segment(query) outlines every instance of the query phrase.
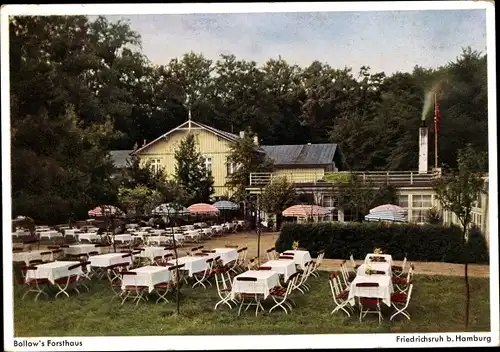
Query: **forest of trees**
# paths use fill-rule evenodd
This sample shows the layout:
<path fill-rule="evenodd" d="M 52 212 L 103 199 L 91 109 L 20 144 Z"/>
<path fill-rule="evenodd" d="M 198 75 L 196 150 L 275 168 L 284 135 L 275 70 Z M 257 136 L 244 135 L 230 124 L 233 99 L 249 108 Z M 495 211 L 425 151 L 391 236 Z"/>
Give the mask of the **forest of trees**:
<path fill-rule="evenodd" d="M 457 149 L 469 142 L 477 151 L 487 151 L 488 140 L 487 85 L 486 55 L 464 47 L 453 62 L 444 62 L 440 68 L 415 67 L 413 72 L 386 75 L 382 72 L 371 72 L 369 58 L 362 68 L 335 68 L 317 61 L 304 68 L 290 64 L 284 59 L 270 59 L 262 65 L 230 55 L 221 55 L 219 60 L 213 61 L 194 51 L 172 60 L 168 65 L 154 65 L 140 50 L 140 33 L 134 32 L 126 22 L 110 22 L 102 16 L 91 22 L 86 16 L 11 17 L 10 28 L 10 69 L 13 215 L 23 214 L 45 219 L 55 216 L 78 216 L 95 205 L 116 200 L 119 186 L 110 176 L 113 170 L 108 150 L 129 149 L 145 140 L 150 141 L 186 120 L 188 102 L 195 120 L 233 133 L 250 128 L 264 144 L 339 143 L 351 170 L 415 170 L 418 166 L 418 128 L 421 122 L 425 97 L 432 88 L 438 87 L 441 116 L 439 147 L 439 162 L 452 167 L 456 165 Z M 432 131 L 432 107 L 424 114 Z M 433 147 L 428 160 L 433 160 Z"/>

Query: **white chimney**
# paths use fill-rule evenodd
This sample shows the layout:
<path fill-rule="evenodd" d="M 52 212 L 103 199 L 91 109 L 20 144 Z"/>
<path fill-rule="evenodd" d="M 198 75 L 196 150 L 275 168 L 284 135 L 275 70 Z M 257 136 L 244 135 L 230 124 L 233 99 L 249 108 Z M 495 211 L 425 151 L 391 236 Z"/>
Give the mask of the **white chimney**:
<path fill-rule="evenodd" d="M 240 131 L 239 134 L 240 138 L 242 138 L 243 139 L 245 135 L 245 132 L 244 131 Z"/>
<path fill-rule="evenodd" d="M 259 140 L 257 135 L 256 134 L 253 138 L 254 145 L 258 145 L 257 146 L 259 145 Z"/>
<path fill-rule="evenodd" d="M 421 175 L 428 172 L 428 129 L 424 122 L 419 129 L 419 167 L 418 171 Z"/>

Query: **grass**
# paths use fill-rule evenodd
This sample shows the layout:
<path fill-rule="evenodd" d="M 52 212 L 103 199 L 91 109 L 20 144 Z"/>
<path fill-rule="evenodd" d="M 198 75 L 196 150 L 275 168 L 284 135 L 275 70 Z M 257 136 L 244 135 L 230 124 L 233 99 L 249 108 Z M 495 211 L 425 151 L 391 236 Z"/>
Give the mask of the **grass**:
<path fill-rule="evenodd" d="M 326 271 L 318 278 L 310 277 L 313 290 L 305 295 L 294 293 L 294 300 L 298 305 L 287 317 L 281 309 L 255 317 L 255 311 L 251 308 L 238 317 L 236 308 L 230 311 L 227 306 L 219 306 L 217 311 L 212 310 L 219 299 L 215 288 L 187 287 L 182 289 L 180 317 L 175 314 L 175 302 L 155 304 L 156 299 L 137 305 L 127 302 L 123 305 L 116 299 L 111 302 L 112 294 L 107 280 L 93 281 L 89 291 L 77 296 L 74 292 L 70 298 L 60 296 L 56 299 L 40 298 L 36 303 L 31 293 L 22 301 L 22 288 L 16 287 L 14 294 L 14 333 L 16 337 L 57 336 L 119 336 L 192 335 L 295 334 L 375 333 L 418 332 L 455 332 L 464 331 L 464 289 L 463 278 L 456 277 L 415 275 L 415 283 L 409 310 L 412 320 L 397 318 L 391 322 L 387 321 L 392 309 L 386 307 L 383 324 L 379 325 L 376 316 L 367 316 L 361 324 L 356 317 L 347 318 L 342 312 L 330 313 L 334 306 L 332 301 Z M 471 277 L 471 310 L 469 331 L 490 331 L 489 295 L 489 279 Z M 271 302 L 265 302 L 264 307 L 269 308 Z"/>

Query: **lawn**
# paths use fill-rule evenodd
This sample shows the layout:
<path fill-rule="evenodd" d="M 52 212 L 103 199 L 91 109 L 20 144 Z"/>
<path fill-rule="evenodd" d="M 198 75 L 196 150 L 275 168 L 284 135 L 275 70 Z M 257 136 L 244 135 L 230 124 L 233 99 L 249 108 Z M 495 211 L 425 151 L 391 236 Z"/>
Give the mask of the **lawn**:
<path fill-rule="evenodd" d="M 376 316 L 367 316 L 361 324 L 357 317 L 347 318 L 342 312 L 330 313 L 334 306 L 332 301 L 326 271 L 318 278 L 310 277 L 313 290 L 305 295 L 296 292 L 293 297 L 298 306 L 287 317 L 281 309 L 256 317 L 252 307 L 238 318 L 236 309 L 230 311 L 227 306 L 219 306 L 217 311 L 212 310 L 219 299 L 215 288 L 183 288 L 181 302 L 181 316 L 175 315 L 175 302 L 154 305 L 155 300 L 135 306 L 130 301 L 121 306 L 117 298 L 111 302 L 112 294 L 107 281 L 93 281 L 89 292 L 84 291 L 81 295 L 48 300 L 42 297 L 35 303 L 31 293 L 21 301 L 22 291 L 17 287 L 14 292 L 14 332 L 16 337 L 57 336 L 125 336 L 148 335 L 227 335 L 250 334 L 308 334 L 353 333 L 430 332 L 453 332 L 464 331 L 464 289 L 463 278 L 457 277 L 415 275 L 415 284 L 409 310 L 412 317 L 411 322 L 402 317 L 389 323 L 391 308 L 384 312 L 385 321 L 379 326 Z M 471 278 L 471 313 L 469 331 L 490 331 L 489 294 L 489 278 Z M 271 301 L 263 306 L 269 309 Z"/>

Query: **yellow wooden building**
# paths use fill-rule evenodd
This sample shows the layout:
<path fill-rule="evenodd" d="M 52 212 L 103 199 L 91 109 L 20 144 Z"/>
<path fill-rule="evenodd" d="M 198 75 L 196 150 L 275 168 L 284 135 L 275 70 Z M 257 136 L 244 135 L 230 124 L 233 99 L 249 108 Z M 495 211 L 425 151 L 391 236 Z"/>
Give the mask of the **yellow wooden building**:
<path fill-rule="evenodd" d="M 203 157 L 207 168 L 211 171 L 214 178 L 214 198 L 216 199 L 222 196 L 231 196 L 231 192 L 227 184 L 230 175 L 234 170 L 234 165 L 228 164 L 227 159 L 230 153 L 231 145 L 240 138 L 244 138 L 244 132 L 240 132 L 238 135 L 223 131 L 192 120 L 189 120 L 179 126 L 163 134 L 154 140 L 135 150 L 110 151 L 111 156 L 116 167 L 121 168 L 126 167 L 126 160 L 128 156 L 133 155 L 138 157 L 143 164 L 149 162 L 156 172 L 162 171 L 169 177 L 173 177 L 175 170 L 175 153 L 182 139 L 186 137 L 188 133 L 194 134 L 199 150 Z M 314 178 L 321 179 L 325 172 L 342 170 L 344 163 L 344 159 L 339 147 L 335 144 L 278 145 L 274 146 L 259 145 L 258 137 L 254 137 L 254 144 L 272 160 L 274 165 L 273 176 L 282 176 L 307 179 Z"/>

